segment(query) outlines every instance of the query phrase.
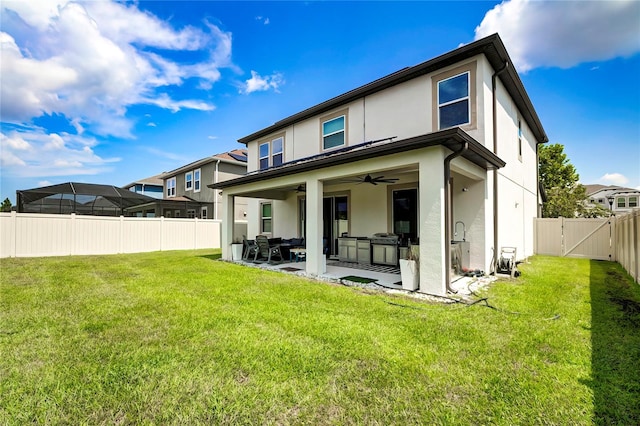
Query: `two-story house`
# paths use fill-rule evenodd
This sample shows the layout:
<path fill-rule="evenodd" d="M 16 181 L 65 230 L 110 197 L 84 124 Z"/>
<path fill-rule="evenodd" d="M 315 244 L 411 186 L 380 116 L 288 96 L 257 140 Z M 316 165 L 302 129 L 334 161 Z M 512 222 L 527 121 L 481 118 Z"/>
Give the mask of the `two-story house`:
<path fill-rule="evenodd" d="M 212 219 L 221 219 L 222 208 L 221 204 L 222 198 L 219 190 L 213 189 L 208 186 L 216 183 L 246 175 L 247 168 L 247 152 L 244 148 L 203 158 L 173 170 L 161 174 L 164 197 L 160 200 L 131 208 L 128 212 L 144 216 L 155 216 Z M 246 198 L 238 197 L 234 209 L 236 220 L 246 221 L 247 207 Z"/>
<path fill-rule="evenodd" d="M 613 213 L 626 213 L 639 208 L 640 194 L 640 190 L 612 185 L 607 186 L 595 184 L 593 185 L 586 185 L 587 205 L 592 206 L 598 205 L 603 208 L 609 210 Z"/>
<path fill-rule="evenodd" d="M 415 66 L 409 67 L 311 107 L 240 139 L 248 151 L 248 172 L 246 176 L 211 185 L 223 190 L 222 237 L 223 258 L 231 260 L 230 247 L 233 237 L 234 198 L 249 197 L 248 236 L 263 234 L 275 237 L 305 237 L 307 254 L 305 267 L 307 273 L 321 275 L 324 254 L 337 255 L 340 238 L 344 235 L 364 238 L 383 233 L 400 236 L 400 242 L 419 244 L 420 292 L 445 295 L 451 283 L 451 246 L 455 240 L 468 242 L 469 267 L 492 272 L 501 247 L 516 247 L 519 259 L 533 254 L 533 222 L 538 208 L 537 145 L 548 141 L 547 135 L 498 34 L 477 41 Z"/>
<path fill-rule="evenodd" d="M 164 187 L 163 174 L 157 175 L 135 181 L 123 186 L 123 188 L 136 193 L 148 196 L 154 198 L 159 199 L 163 198 Z"/>

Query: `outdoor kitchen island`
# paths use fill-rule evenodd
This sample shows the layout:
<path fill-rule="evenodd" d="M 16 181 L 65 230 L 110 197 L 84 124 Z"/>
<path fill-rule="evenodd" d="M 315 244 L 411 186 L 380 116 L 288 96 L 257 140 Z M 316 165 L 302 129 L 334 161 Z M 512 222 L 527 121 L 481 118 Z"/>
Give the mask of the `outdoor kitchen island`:
<path fill-rule="evenodd" d="M 344 236 L 338 238 L 338 257 L 340 261 L 368 264 L 372 264 L 394 266 L 398 266 L 399 251 L 398 240 L 398 236 L 393 234 L 376 234 L 372 237 L 358 237 Z"/>

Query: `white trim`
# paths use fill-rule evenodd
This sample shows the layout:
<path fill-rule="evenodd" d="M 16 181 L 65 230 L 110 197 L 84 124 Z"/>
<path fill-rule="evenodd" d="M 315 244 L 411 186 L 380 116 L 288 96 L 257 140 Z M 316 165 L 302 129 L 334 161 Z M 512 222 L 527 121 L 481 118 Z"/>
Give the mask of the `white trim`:
<path fill-rule="evenodd" d="M 191 171 L 186 173 L 185 174 L 185 191 L 191 191 L 193 188 L 193 172 Z"/>
<path fill-rule="evenodd" d="M 165 193 L 168 199 L 176 196 L 176 178 L 175 176 L 166 180 L 166 184 Z"/>
<path fill-rule="evenodd" d="M 200 192 L 202 186 L 201 183 L 201 178 L 202 174 L 200 168 L 193 170 L 193 188 L 194 192 Z M 196 173 L 198 177 L 196 179 Z"/>
<path fill-rule="evenodd" d="M 200 214 L 201 219 L 207 219 L 208 214 L 208 210 L 207 206 L 203 206 L 202 208 L 201 206 L 201 216 Z"/>

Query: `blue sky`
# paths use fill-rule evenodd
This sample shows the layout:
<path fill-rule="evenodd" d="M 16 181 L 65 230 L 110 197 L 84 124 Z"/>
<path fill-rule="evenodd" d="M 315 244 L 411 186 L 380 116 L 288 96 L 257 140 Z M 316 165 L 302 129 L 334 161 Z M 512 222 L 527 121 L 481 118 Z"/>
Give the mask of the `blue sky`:
<path fill-rule="evenodd" d="M 280 2 L 144 1 L 134 2 L 2 1 L 0 43 L 2 49 L 0 115 L 1 169 L 0 198 L 15 201 L 15 190 L 72 181 L 121 185 L 173 169 L 200 158 L 241 147 L 237 140 L 278 120 L 402 68 L 419 63 L 497 31 L 505 43 L 552 143 L 561 143 L 583 182 L 640 187 L 640 1 L 602 1 L 344 2 Z"/>

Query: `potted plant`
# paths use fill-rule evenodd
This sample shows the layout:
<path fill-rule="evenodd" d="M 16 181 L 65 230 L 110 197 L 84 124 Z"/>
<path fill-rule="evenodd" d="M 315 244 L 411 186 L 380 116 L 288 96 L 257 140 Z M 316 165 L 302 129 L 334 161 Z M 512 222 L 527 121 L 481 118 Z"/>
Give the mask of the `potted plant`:
<path fill-rule="evenodd" d="M 415 245 L 409 245 L 406 259 L 399 259 L 402 282 L 402 287 L 404 290 L 413 291 L 417 290 L 419 286 L 419 246 Z"/>
<path fill-rule="evenodd" d="M 235 238 L 231 245 L 232 251 L 232 260 L 234 261 L 238 261 L 242 260 L 243 248 L 243 243 L 237 238 Z"/>

